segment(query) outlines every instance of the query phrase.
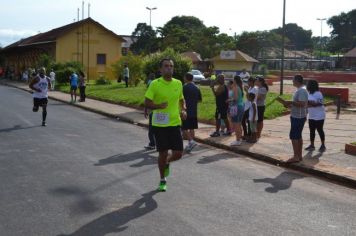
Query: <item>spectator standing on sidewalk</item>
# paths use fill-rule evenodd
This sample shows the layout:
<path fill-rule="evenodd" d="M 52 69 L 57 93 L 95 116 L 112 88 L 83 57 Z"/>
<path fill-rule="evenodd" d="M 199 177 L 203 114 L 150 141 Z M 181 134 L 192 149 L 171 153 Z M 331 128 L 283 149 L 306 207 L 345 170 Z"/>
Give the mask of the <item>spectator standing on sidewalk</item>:
<path fill-rule="evenodd" d="M 198 144 L 194 141 L 195 135 L 195 129 L 198 129 L 198 103 L 202 101 L 202 98 L 200 90 L 193 82 L 193 74 L 189 73 L 186 73 L 184 78 L 185 84 L 183 87 L 183 93 L 186 105 L 187 113 L 187 118 L 182 121 L 182 128 L 184 136 L 188 138 L 188 144 L 185 148 L 185 151 L 189 153 Z"/>
<path fill-rule="evenodd" d="M 241 135 L 242 137 L 241 122 L 244 114 L 243 89 L 243 83 L 240 77 L 241 76 L 235 76 L 233 82 L 233 89 L 232 87 L 233 95 L 232 99 L 230 102 L 230 109 L 229 111 L 234 132 L 235 132 L 236 140 L 231 143 L 230 145 L 232 146 L 236 146 L 241 145 Z"/>
<path fill-rule="evenodd" d="M 239 75 L 241 79 L 243 82 L 247 82 L 250 77 L 250 74 L 245 70 L 247 69 L 243 69 L 241 73 Z"/>
<path fill-rule="evenodd" d="M 51 71 L 49 75 L 51 83 L 51 90 L 54 90 L 55 86 L 55 79 L 56 75 L 53 69 L 51 69 Z"/>
<path fill-rule="evenodd" d="M 85 102 L 86 95 L 85 93 L 86 85 L 85 78 L 86 80 L 85 75 L 83 71 L 80 71 L 79 74 L 79 84 L 80 96 L 80 100 L 78 101 L 83 102 Z"/>
<path fill-rule="evenodd" d="M 227 117 L 228 104 L 226 102 L 228 99 L 228 89 L 226 85 L 225 84 L 225 75 L 222 74 L 218 75 L 217 80 L 218 86 L 214 88 L 214 83 L 211 84 L 211 88 L 214 95 L 215 95 L 216 105 L 216 111 L 215 115 L 216 123 L 216 131 L 209 135 L 212 137 L 219 137 L 220 135 L 219 131 L 220 129 L 221 124 L 221 120 L 223 120 L 227 129 L 227 131 L 223 134 L 226 135 L 231 135 L 230 129 L 230 125 L 228 120 Z"/>
<path fill-rule="evenodd" d="M 251 102 L 248 99 L 248 94 L 250 93 L 254 93 L 255 95 L 255 102 L 257 99 L 258 93 L 258 89 L 256 85 L 255 87 L 255 79 L 251 77 L 249 77 L 247 86 L 244 86 L 244 88 L 246 95 L 246 100 L 244 108 L 244 115 L 241 124 L 242 124 L 243 132 L 243 139 L 247 140 L 251 134 L 251 131 L 248 120 L 249 114 L 249 110 L 251 106 Z"/>
<path fill-rule="evenodd" d="M 325 134 L 323 128 L 326 115 L 325 111 L 323 95 L 319 90 L 319 86 L 317 80 L 309 80 L 307 85 L 307 89 L 309 93 L 308 100 L 308 114 L 309 118 L 308 118 L 310 134 L 310 140 L 311 144 L 304 150 L 311 151 L 315 150 L 314 142 L 315 140 L 315 131 L 317 130 L 321 140 L 321 145 L 319 149 L 320 152 L 324 152 L 326 150 L 325 143 Z"/>
<path fill-rule="evenodd" d="M 124 65 L 123 75 L 126 87 L 126 88 L 128 87 L 129 75 L 129 69 L 127 64 Z"/>
<path fill-rule="evenodd" d="M 263 127 L 264 116 L 265 110 L 265 104 L 266 98 L 269 88 L 265 81 L 263 77 L 257 75 L 255 83 L 258 88 L 257 103 L 258 116 L 257 123 L 257 136 L 258 140 L 261 136 L 261 134 Z"/>
<path fill-rule="evenodd" d="M 293 86 L 297 88 L 296 92 L 294 93 L 292 101 L 287 101 L 279 97 L 276 99 L 286 107 L 291 109 L 291 113 L 290 118 L 291 123 L 290 138 L 293 146 L 294 156 L 287 161 L 287 163 L 291 163 L 298 162 L 302 161 L 302 156 L 303 144 L 302 133 L 306 119 L 307 114 L 308 98 L 308 93 L 303 84 L 303 75 L 295 75 L 293 81 Z"/>
<path fill-rule="evenodd" d="M 252 143 L 256 143 L 257 141 L 257 119 L 258 115 L 257 104 L 255 99 L 256 95 L 253 93 L 249 93 L 248 95 L 248 99 L 251 105 L 249 111 L 249 115 L 248 120 L 251 131 L 251 134 L 247 142 Z"/>
<path fill-rule="evenodd" d="M 149 127 L 148 132 L 149 144 L 144 147 L 144 148 L 148 150 L 152 150 L 156 148 L 156 143 L 153 130 L 152 123 L 152 110 L 151 110 L 146 107 L 144 109 L 144 115 L 146 119 L 149 118 Z M 147 80 L 147 87 L 148 89 L 150 85 L 155 78 L 155 74 L 154 73 L 150 73 Z"/>
<path fill-rule="evenodd" d="M 70 82 L 70 89 L 71 99 L 71 103 L 76 102 L 76 98 L 77 96 L 76 91 L 78 87 L 78 76 L 74 71 L 69 78 Z M 74 101 L 73 99 L 74 96 Z"/>

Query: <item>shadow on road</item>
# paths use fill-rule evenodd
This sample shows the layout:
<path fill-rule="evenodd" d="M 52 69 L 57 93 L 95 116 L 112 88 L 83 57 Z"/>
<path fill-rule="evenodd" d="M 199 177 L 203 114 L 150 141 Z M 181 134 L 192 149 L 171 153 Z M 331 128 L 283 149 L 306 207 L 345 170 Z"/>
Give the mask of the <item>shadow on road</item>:
<path fill-rule="evenodd" d="M 293 181 L 297 179 L 301 179 L 305 177 L 304 176 L 291 172 L 285 171 L 281 173 L 281 174 L 274 178 L 269 178 L 257 179 L 253 179 L 254 183 L 268 183 L 272 185 L 272 186 L 266 188 L 265 191 L 271 193 L 277 193 L 278 191 L 285 190 L 289 189 L 291 186 Z"/>
<path fill-rule="evenodd" d="M 214 162 L 220 161 L 222 160 L 226 160 L 231 158 L 231 155 L 228 153 L 221 153 L 219 154 L 218 154 L 210 156 L 206 156 L 202 158 L 197 161 L 198 164 L 208 164 Z M 236 157 L 235 155 L 234 157 Z"/>
<path fill-rule="evenodd" d="M 49 191 L 49 193 L 56 196 L 72 197 L 76 198 L 74 203 L 70 205 L 69 210 L 70 208 L 71 215 L 88 214 L 95 212 L 101 209 L 102 205 L 99 200 L 95 200 L 90 196 L 90 192 L 86 190 L 80 189 L 79 187 L 73 186 L 68 186 L 64 187 L 59 187 Z"/>
<path fill-rule="evenodd" d="M 88 235 L 102 236 L 107 235 L 113 233 L 117 233 L 125 230 L 129 227 L 124 225 L 130 221 L 143 216 L 151 212 L 157 208 L 157 202 L 152 198 L 159 191 L 155 190 L 144 194 L 143 193 L 141 198 L 136 201 L 131 205 L 117 210 L 104 215 L 94 220 L 83 226 L 74 232 L 70 234 L 61 234 L 57 236 L 90 236 Z"/>
<path fill-rule="evenodd" d="M 140 161 L 134 164 L 130 165 L 130 167 L 141 167 L 146 165 L 150 165 L 157 164 L 157 158 L 158 157 L 149 155 L 156 152 L 155 151 L 151 151 L 141 150 L 136 152 L 125 154 L 119 154 L 111 156 L 110 157 L 99 160 L 98 163 L 93 164 L 96 166 L 102 166 L 106 165 L 119 163 L 130 162 L 137 160 L 141 160 Z"/>
<path fill-rule="evenodd" d="M 31 128 L 42 127 L 39 125 L 25 127 L 22 127 L 22 125 L 15 125 L 11 128 L 8 128 L 0 129 L 0 133 L 6 132 L 10 132 L 18 130 L 31 129 Z"/>

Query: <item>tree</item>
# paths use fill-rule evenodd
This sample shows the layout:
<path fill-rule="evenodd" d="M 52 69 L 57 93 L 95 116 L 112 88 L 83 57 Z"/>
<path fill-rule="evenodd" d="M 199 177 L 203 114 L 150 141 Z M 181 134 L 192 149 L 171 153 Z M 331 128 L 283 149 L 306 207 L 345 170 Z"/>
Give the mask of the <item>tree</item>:
<path fill-rule="evenodd" d="M 285 25 L 285 34 L 288 39 L 289 39 L 290 43 L 294 48 L 296 50 L 301 50 L 310 49 L 313 47 L 313 43 L 311 38 L 312 34 L 312 30 L 305 30 L 301 27 L 294 23 L 290 23 Z M 278 34 L 282 36 L 283 30 L 281 27 L 272 30 L 270 31 Z"/>
<path fill-rule="evenodd" d="M 194 42 L 199 35 L 201 35 L 203 30 L 207 28 L 206 27 L 201 20 L 193 16 L 175 16 L 162 27 L 158 29 L 158 33 L 159 32 L 162 38 L 162 48 L 164 49 L 169 47 L 173 49 L 178 52 L 182 52 L 187 51 L 194 50 Z"/>
<path fill-rule="evenodd" d="M 279 47 L 280 47 L 281 43 L 281 36 L 273 32 L 269 31 L 257 31 L 253 32 L 244 32 L 240 35 L 237 36 L 237 39 L 236 44 L 237 48 L 246 53 L 256 58 L 264 52 L 262 51 L 268 48 Z"/>
<path fill-rule="evenodd" d="M 137 37 L 137 41 L 134 42 L 131 46 L 131 50 L 136 54 L 142 54 L 142 53 L 146 54 L 154 52 L 158 50 L 158 43 L 156 35 L 156 31 L 153 30 L 153 28 L 145 23 L 138 23 L 136 27 L 136 28 L 132 34 L 133 37 Z"/>
<path fill-rule="evenodd" d="M 328 45 L 328 49 L 333 52 L 342 51 L 346 51 L 356 46 L 356 9 L 355 9 L 347 13 L 343 12 L 339 15 L 331 17 L 327 22 L 333 29 L 331 33 L 331 39 Z"/>
<path fill-rule="evenodd" d="M 144 60 L 142 56 L 132 54 L 130 51 L 127 56 L 124 56 L 112 65 L 113 70 L 117 78 L 123 73 L 124 65 L 127 64 L 129 68 L 130 72 L 129 85 L 132 86 L 137 86 L 142 80 L 143 82 L 145 78 L 145 74 L 143 72 L 143 67 L 144 63 L 143 62 Z"/>

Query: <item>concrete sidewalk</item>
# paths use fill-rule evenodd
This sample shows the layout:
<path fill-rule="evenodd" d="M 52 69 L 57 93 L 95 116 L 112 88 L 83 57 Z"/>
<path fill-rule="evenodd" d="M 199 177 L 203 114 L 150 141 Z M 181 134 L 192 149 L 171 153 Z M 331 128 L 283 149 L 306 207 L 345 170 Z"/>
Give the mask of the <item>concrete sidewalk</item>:
<path fill-rule="evenodd" d="M 264 128 L 262 136 L 258 143 L 254 144 L 243 143 L 240 147 L 230 147 L 229 143 L 233 141 L 234 137 L 224 137 L 212 138 L 208 135 L 214 130 L 214 126 L 199 123 L 199 130 L 196 131 L 196 137 L 199 142 L 245 155 L 274 164 L 283 166 L 330 179 L 344 185 L 356 187 L 356 156 L 352 156 L 344 153 L 344 144 L 356 141 L 356 114 L 341 114 L 338 120 L 334 112 L 327 112 L 327 117 L 325 127 L 327 152 L 321 153 L 317 151 L 311 152 L 303 152 L 304 160 L 299 163 L 286 165 L 285 161 L 290 158 L 293 152 L 291 143 L 288 137 L 290 127 L 289 116 L 282 117 L 272 120 L 266 120 L 264 123 Z M 118 105 L 87 98 L 86 102 L 73 104 L 84 109 L 92 111 L 128 122 L 142 126 L 147 126 L 148 122 L 143 115 L 143 111 Z M 71 95 L 56 91 L 50 91 L 48 96 L 52 99 L 68 103 Z M 6 81 L 2 80 L 1 83 L 27 91 L 31 91 L 26 84 Z M 303 134 L 305 148 L 309 143 L 309 133 L 308 124 L 306 124 Z M 316 137 L 316 150 L 320 144 L 318 134 Z"/>

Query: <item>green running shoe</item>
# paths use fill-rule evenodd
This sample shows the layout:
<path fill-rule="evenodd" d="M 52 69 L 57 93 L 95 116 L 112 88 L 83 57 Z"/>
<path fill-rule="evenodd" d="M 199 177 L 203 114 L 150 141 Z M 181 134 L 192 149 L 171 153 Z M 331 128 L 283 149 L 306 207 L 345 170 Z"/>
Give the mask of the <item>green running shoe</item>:
<path fill-rule="evenodd" d="M 166 164 L 166 166 L 164 170 L 164 177 L 168 177 L 170 174 L 170 169 L 169 164 Z"/>
<path fill-rule="evenodd" d="M 159 188 L 158 186 L 158 191 L 165 192 L 167 190 L 167 186 L 166 181 L 160 181 Z"/>

